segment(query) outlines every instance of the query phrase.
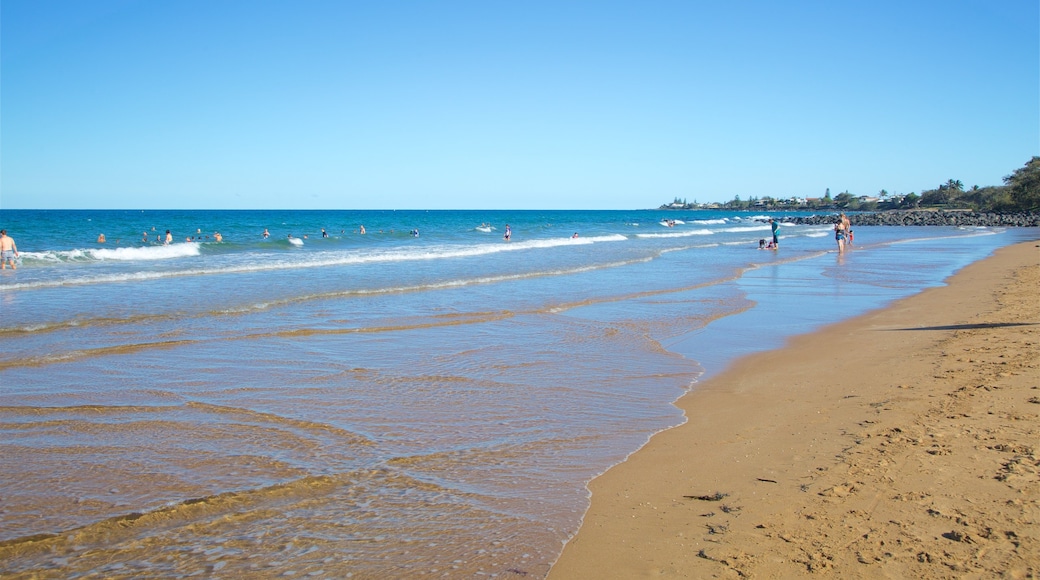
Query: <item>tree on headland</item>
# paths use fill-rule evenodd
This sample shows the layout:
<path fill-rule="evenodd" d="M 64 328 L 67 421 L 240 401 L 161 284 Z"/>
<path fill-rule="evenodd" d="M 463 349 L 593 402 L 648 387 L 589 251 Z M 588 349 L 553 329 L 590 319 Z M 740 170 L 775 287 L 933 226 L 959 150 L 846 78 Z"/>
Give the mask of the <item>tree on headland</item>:
<path fill-rule="evenodd" d="M 1040 210 L 1040 157 L 1035 156 L 1023 167 L 1018 169 L 1009 176 L 1004 177 L 1004 182 L 1008 190 L 1010 201 L 1019 209 L 1029 211 Z"/>
<path fill-rule="evenodd" d="M 749 203 L 741 200 L 740 195 L 735 195 L 733 200 L 725 204 L 725 207 L 732 209 L 748 209 Z"/>
<path fill-rule="evenodd" d="M 944 185 L 940 185 L 939 188 L 922 192 L 921 199 L 922 204 L 935 206 L 944 205 L 948 205 L 951 200 L 950 192 Z"/>
<path fill-rule="evenodd" d="M 972 187 L 970 191 L 964 191 L 963 181 L 950 179 L 940 185 L 935 189 L 921 192 L 920 206 L 1004 212 L 1033 211 L 1040 210 L 1040 157 L 1034 157 L 1011 175 L 1005 177 L 1003 186 Z"/>
<path fill-rule="evenodd" d="M 959 180 L 949 179 L 946 183 L 942 183 L 935 189 L 922 192 L 921 201 L 923 205 L 932 206 L 945 206 L 951 208 L 961 208 L 969 206 L 968 197 L 964 195 L 963 182 Z"/>
<path fill-rule="evenodd" d="M 850 209 L 850 205 L 852 205 L 855 199 L 850 192 L 846 190 L 835 197 L 833 201 L 839 208 Z"/>

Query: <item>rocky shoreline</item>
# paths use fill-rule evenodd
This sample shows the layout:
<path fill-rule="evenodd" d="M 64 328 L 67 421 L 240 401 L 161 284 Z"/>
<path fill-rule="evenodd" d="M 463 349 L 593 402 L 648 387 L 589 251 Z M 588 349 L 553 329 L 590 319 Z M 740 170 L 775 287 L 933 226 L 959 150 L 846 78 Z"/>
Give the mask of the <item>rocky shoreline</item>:
<path fill-rule="evenodd" d="M 871 213 L 848 213 L 847 215 L 852 225 L 876 226 L 947 226 L 990 227 L 994 226 L 1015 227 L 1040 227 L 1040 212 L 992 213 L 982 213 L 971 211 L 917 210 L 895 210 Z M 796 217 L 784 217 L 781 221 L 802 225 L 812 225 L 833 224 L 839 213 L 835 212 L 826 214 Z"/>

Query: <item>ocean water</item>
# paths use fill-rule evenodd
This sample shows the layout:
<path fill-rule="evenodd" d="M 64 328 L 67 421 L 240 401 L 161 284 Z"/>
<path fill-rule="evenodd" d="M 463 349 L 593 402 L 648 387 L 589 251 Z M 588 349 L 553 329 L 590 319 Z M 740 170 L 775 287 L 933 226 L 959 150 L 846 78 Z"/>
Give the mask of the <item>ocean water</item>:
<path fill-rule="evenodd" d="M 731 212 L 577 211 L 2 211 L 0 220 L 22 252 L 20 267 L 0 274 L 0 575 L 66 577 L 262 577 L 399 578 L 542 577 L 578 528 L 588 503 L 587 482 L 643 445 L 652 434 L 685 421 L 671 402 L 745 353 L 781 346 L 787 337 L 873 309 L 931 286 L 1003 245 L 1038 237 L 1036 230 L 859 227 L 854 248 L 838 257 L 829 227 L 782 224 L 780 251 L 758 250 L 758 239 L 770 237 L 766 216 Z M 158 243 L 169 229 L 174 243 Z"/>

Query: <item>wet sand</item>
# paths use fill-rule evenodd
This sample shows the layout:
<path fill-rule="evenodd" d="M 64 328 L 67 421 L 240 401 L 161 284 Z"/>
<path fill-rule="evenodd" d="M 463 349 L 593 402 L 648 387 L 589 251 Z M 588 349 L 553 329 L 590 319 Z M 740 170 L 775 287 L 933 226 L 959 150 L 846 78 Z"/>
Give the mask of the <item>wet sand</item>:
<path fill-rule="evenodd" d="M 789 578 L 821 575 L 846 578 L 1038 577 L 1040 571 L 1040 252 L 1035 241 L 1008 247 L 950 277 L 947 286 L 931 289 L 885 308 L 792 340 L 781 349 L 749 356 L 678 401 L 689 419 L 685 425 L 658 434 L 641 450 L 591 483 L 592 504 L 577 535 L 568 543 L 549 578 Z"/>

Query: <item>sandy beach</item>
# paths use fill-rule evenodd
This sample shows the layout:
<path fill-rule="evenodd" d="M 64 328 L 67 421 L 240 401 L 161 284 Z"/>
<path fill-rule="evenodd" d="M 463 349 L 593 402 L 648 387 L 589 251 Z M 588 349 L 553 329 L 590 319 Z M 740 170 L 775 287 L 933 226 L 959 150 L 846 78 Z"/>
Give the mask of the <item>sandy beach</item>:
<path fill-rule="evenodd" d="M 1040 571 L 1040 359 L 1040 249 L 1035 241 L 1008 247 L 950 277 L 946 286 L 930 289 L 885 308 L 794 339 L 776 350 L 749 356 L 697 387 L 678 402 L 689 421 L 657 435 L 642 449 L 591 483 L 592 503 L 578 534 L 570 540 L 550 574 L 550 579 L 670 577 L 709 578 L 785 578 L 821 575 L 845 578 L 1036 578 Z"/>

